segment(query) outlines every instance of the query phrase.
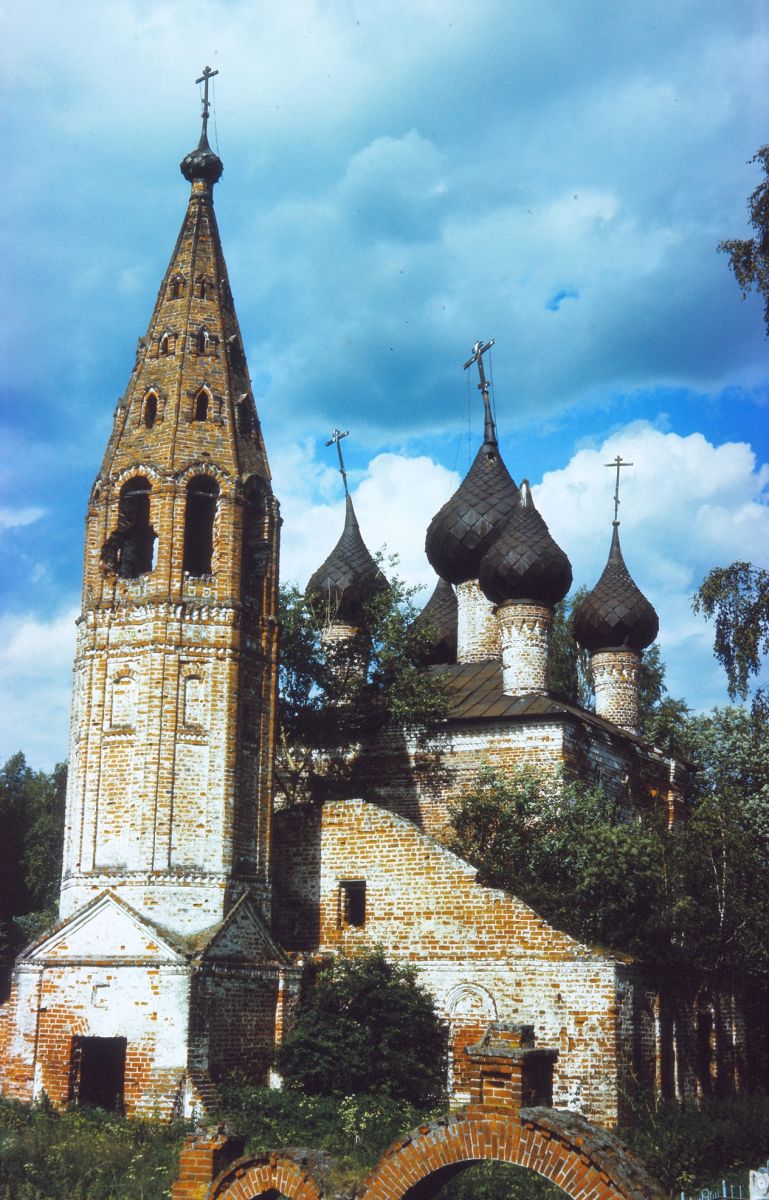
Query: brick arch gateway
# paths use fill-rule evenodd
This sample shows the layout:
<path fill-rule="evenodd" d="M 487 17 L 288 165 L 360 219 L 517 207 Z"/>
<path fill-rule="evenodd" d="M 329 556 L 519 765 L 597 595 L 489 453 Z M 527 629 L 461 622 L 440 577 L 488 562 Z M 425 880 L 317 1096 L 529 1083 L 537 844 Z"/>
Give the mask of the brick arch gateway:
<path fill-rule="evenodd" d="M 493 1024 L 479 1045 L 466 1049 L 473 1062 L 472 1101 L 465 1109 L 434 1119 L 392 1144 L 372 1172 L 355 1188 L 335 1189 L 332 1164 L 324 1153 L 305 1150 L 284 1150 L 253 1157 L 235 1157 L 242 1148 L 221 1133 L 189 1139 L 181 1153 L 179 1174 L 171 1200 L 276 1200 L 279 1195 L 291 1200 L 430 1200 L 452 1176 L 476 1164 L 493 1161 L 529 1169 L 561 1188 L 573 1200 L 662 1200 L 667 1194 L 613 1134 L 586 1121 L 580 1114 L 535 1103 L 547 1098 L 556 1051 L 534 1049 L 531 1027 Z M 522 1099 L 536 1102 L 522 1107 Z"/>

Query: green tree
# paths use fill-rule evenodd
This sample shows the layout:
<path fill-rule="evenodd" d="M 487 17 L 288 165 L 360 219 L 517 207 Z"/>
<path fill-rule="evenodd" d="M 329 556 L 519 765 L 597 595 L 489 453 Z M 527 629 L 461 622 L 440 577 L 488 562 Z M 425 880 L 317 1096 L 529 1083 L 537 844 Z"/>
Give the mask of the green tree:
<path fill-rule="evenodd" d="M 594 693 L 588 653 L 576 643 L 573 627 L 574 611 L 589 592 L 585 586 L 579 588 L 571 595 L 554 606 L 547 671 L 547 689 L 552 698 L 590 709 L 594 706 Z"/>
<path fill-rule="evenodd" d="M 389 722 L 410 726 L 432 727 L 446 715 L 448 691 L 440 675 L 421 668 L 431 631 L 421 623 L 413 626 L 417 611 L 413 590 L 396 577 L 365 606 L 359 641 L 350 657 L 337 655 L 322 646 L 321 636 L 326 618 L 296 587 L 283 587 L 280 594 L 281 648 L 279 683 L 279 744 L 276 764 L 279 786 L 290 803 L 304 798 L 320 778 L 341 781 L 349 774 L 351 756 L 361 740 L 370 737 Z"/>
<path fill-rule="evenodd" d="M 354 957 L 338 957 L 321 965 L 307 999 L 302 1003 L 296 1021 L 286 1037 L 277 1056 L 277 1065 L 290 1087 L 298 1087 L 313 1095 L 341 1095 L 380 1093 L 420 1107 L 445 1102 L 446 1060 L 446 1036 L 427 992 L 418 984 L 413 967 L 388 962 L 380 949 Z"/>
<path fill-rule="evenodd" d="M 764 176 L 748 198 L 749 221 L 757 236 L 747 239 L 727 239 L 719 243 L 718 250 L 728 254 L 731 268 L 740 287 L 743 299 L 750 290 L 755 290 L 763 297 L 765 326 L 769 337 L 769 145 L 763 145 L 749 162 L 762 164 Z"/>
<path fill-rule="evenodd" d="M 714 568 L 709 572 L 692 600 L 694 610 L 715 621 L 714 654 L 725 670 L 730 698 L 744 698 L 748 695 L 750 680 L 759 674 L 763 656 L 769 652 L 769 572 L 744 561 L 738 561 L 725 568 Z M 758 705 L 765 703 L 764 691 L 759 688 Z"/>
<path fill-rule="evenodd" d="M 2 825 L 5 866 L 0 876 L 0 936 L 3 956 L 10 957 L 54 920 L 61 868 L 67 766 L 59 763 L 51 774 L 30 769 L 22 753 L 17 753 L 8 760 L 0 772 L 0 821 Z"/>

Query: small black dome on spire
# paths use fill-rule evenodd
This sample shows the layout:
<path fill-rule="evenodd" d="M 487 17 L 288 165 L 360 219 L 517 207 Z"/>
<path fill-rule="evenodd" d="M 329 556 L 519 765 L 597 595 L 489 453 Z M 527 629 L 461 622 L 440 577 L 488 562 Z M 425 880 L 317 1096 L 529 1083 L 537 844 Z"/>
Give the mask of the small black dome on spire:
<path fill-rule="evenodd" d="M 187 181 L 203 180 L 212 185 L 219 180 L 223 172 L 223 162 L 210 148 L 204 122 L 204 125 L 198 145 L 195 150 L 186 155 L 180 164 L 180 169 Z"/>
<path fill-rule="evenodd" d="M 425 549 L 428 559 L 438 575 L 454 584 L 477 578 L 481 559 L 495 538 L 500 522 L 512 512 L 518 500 L 518 490 L 501 457 L 492 425 L 466 477 L 458 489 L 433 518 L 427 530 Z"/>
<path fill-rule="evenodd" d="M 362 606 L 378 592 L 384 590 L 388 585 L 385 577 L 363 541 L 351 499 L 348 494 L 346 498 L 346 512 L 344 528 L 341 537 L 325 561 L 312 575 L 304 592 L 310 598 L 318 598 L 328 604 L 332 617 L 353 623 L 360 619 Z"/>
<path fill-rule="evenodd" d="M 451 584 L 443 578 L 439 578 L 431 597 L 413 622 L 413 628 L 429 628 L 432 635 L 429 643 L 425 646 L 422 660 L 425 665 L 455 663 L 457 654 L 457 637 L 458 615 L 457 599 Z"/>
<path fill-rule="evenodd" d="M 658 633 L 659 623 L 656 611 L 633 581 L 626 567 L 621 551 L 618 528 L 619 523 L 615 520 L 608 561 L 599 581 L 578 607 L 574 615 L 573 629 L 577 641 L 590 651 L 627 646 L 639 652 L 652 643 Z"/>
<path fill-rule="evenodd" d="M 497 605 L 511 600 L 526 600 L 547 604 L 555 604 L 565 596 L 572 582 L 572 570 L 568 558 L 551 536 L 544 520 L 534 506 L 528 482 L 524 480 L 521 486 L 518 503 L 511 513 L 497 529 L 497 535 L 480 563 L 479 580 L 481 588 L 488 599 Z"/>

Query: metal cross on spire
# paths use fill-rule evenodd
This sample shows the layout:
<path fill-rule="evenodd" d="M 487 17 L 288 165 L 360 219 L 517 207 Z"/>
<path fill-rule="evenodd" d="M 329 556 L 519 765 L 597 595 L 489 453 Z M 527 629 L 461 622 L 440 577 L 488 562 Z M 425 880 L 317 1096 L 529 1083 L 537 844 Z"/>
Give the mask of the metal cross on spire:
<path fill-rule="evenodd" d="M 349 435 L 349 431 L 341 431 L 337 428 L 335 428 L 330 439 L 325 442 L 326 447 L 336 444 L 339 461 L 339 469 L 343 479 L 345 496 L 349 498 L 349 493 L 347 479 L 347 473 L 344 465 L 341 447 L 341 440 L 345 437 Z"/>
<path fill-rule="evenodd" d="M 209 80 L 219 73 L 218 69 L 213 71 L 208 65 L 203 70 L 202 75 L 195 81 L 197 85 L 204 83 L 204 91 L 202 105 L 203 135 L 207 137 L 207 126 L 210 106 L 209 99 Z"/>
<path fill-rule="evenodd" d="M 618 513 L 620 502 L 619 496 L 620 480 L 620 472 L 623 467 L 633 466 L 633 462 L 626 462 L 622 460 L 621 455 L 618 454 L 614 460 L 608 464 L 603 464 L 607 467 L 616 469 L 616 478 L 614 498 L 614 518 L 613 523 L 615 526 L 619 524 Z"/>
<path fill-rule="evenodd" d="M 484 407 L 484 442 L 496 442 L 496 435 L 491 410 L 489 396 L 489 384 L 485 375 L 482 355 L 495 344 L 495 338 L 485 343 L 478 341 L 474 344 L 471 356 L 463 366 L 464 371 L 468 369 L 473 363 L 477 363 L 479 372 L 480 381 L 477 386 L 481 390 Z"/>

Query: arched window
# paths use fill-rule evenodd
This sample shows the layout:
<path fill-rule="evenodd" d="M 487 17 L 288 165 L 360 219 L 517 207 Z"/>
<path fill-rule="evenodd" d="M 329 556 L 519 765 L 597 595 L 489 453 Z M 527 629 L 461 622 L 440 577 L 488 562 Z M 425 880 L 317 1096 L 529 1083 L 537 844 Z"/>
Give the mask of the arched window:
<path fill-rule="evenodd" d="M 170 341 L 169 334 L 165 332 L 160 339 L 159 344 L 158 352 L 160 356 L 164 356 L 170 354 Z"/>
<path fill-rule="evenodd" d="M 193 421 L 207 421 L 209 414 L 209 406 L 211 398 L 210 394 L 206 388 L 201 388 L 194 398 L 193 417 Z"/>
<path fill-rule="evenodd" d="M 209 351 L 210 336 L 207 329 L 204 325 L 198 332 L 196 340 L 196 349 L 199 354 L 205 354 Z"/>
<path fill-rule="evenodd" d="M 174 299 L 182 297 L 184 290 L 184 279 L 182 275 L 178 274 L 171 278 L 168 291 L 170 298 Z"/>
<path fill-rule="evenodd" d="M 219 488 L 216 482 L 207 475 L 199 475 L 192 478 L 188 484 L 186 505 L 183 567 L 184 571 L 194 576 L 205 575 L 211 573 L 214 541 L 214 524 Z"/>
<path fill-rule="evenodd" d="M 114 571 L 122 578 L 129 579 L 136 578 L 153 569 L 153 554 L 156 535 L 150 523 L 150 499 L 151 485 L 144 476 L 135 476 L 127 481 L 120 491 L 117 528 L 109 537 L 102 550 L 102 559 L 108 570 Z"/>
<path fill-rule="evenodd" d="M 144 401 L 143 422 L 147 428 L 152 428 L 157 418 L 158 404 L 158 398 L 156 392 L 150 391 L 146 396 Z"/>

